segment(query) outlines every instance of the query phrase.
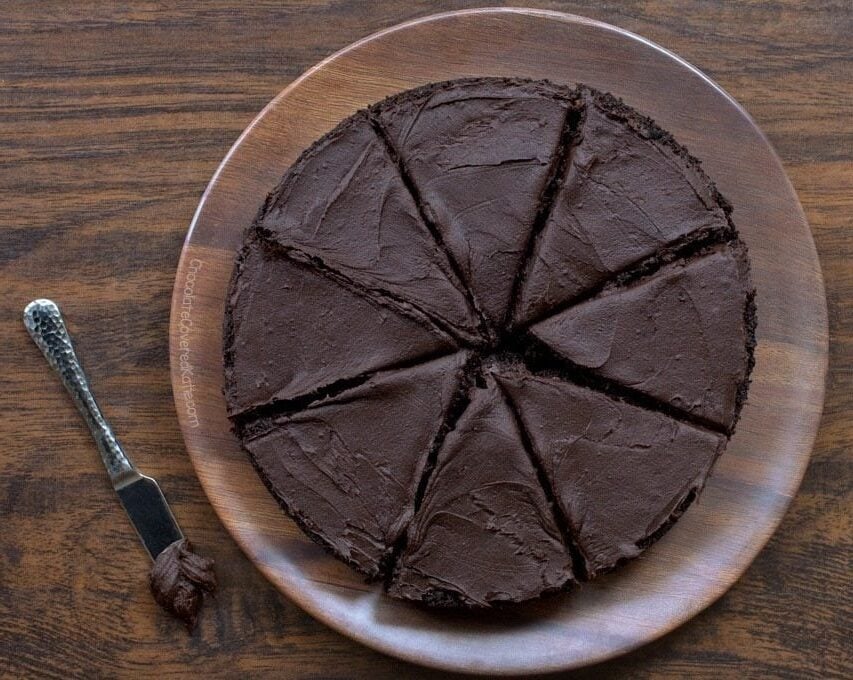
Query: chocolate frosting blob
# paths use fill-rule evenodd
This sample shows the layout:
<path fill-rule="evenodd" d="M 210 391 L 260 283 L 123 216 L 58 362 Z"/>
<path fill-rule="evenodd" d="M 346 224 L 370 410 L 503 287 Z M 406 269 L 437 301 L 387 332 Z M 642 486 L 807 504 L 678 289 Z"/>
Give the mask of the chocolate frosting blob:
<path fill-rule="evenodd" d="M 213 560 L 197 555 L 188 539 L 181 539 L 168 546 L 156 557 L 150 573 L 149 582 L 155 601 L 165 610 L 184 622 L 189 632 L 195 628 L 205 593 L 213 593 L 217 587 L 217 583 Z"/>

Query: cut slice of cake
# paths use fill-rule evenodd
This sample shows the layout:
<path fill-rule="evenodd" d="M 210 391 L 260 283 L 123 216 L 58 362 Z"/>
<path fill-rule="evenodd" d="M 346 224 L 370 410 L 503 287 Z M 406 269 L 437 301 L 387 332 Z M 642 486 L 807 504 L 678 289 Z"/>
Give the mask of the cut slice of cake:
<path fill-rule="evenodd" d="M 424 87 L 387 100 L 374 107 L 375 115 L 400 157 L 427 212 L 435 224 L 493 329 L 501 326 L 508 308 L 516 276 L 523 262 L 540 203 L 554 165 L 569 104 L 569 93 L 547 83 L 529 83 L 496 79 L 475 79 Z"/>
<path fill-rule="evenodd" d="M 466 288 L 455 275 L 445 253 L 438 245 L 420 216 L 419 211 L 386 148 L 363 112 L 348 119 L 302 155 L 268 199 L 256 225 L 282 245 L 350 280 L 367 291 L 392 299 L 395 303 L 418 310 L 433 322 L 470 342 L 478 342 L 478 319 L 466 296 Z"/>
<path fill-rule="evenodd" d="M 389 591 L 392 595 L 437 606 L 461 605 L 479 607 L 509 602 L 518 602 L 560 589 L 572 581 L 571 560 L 528 453 L 525 449 L 513 415 L 494 381 L 489 377 L 486 386 L 472 391 L 470 404 L 443 443 L 421 505 L 408 531 L 407 544 L 398 564 Z"/>
<path fill-rule="evenodd" d="M 233 416 L 275 400 L 295 399 L 331 384 L 422 357 L 454 351 L 450 338 L 391 309 L 351 291 L 302 264 L 269 252 L 265 244 L 252 240 L 240 254 L 226 316 L 225 353 L 225 392 L 229 415 Z"/>
<path fill-rule="evenodd" d="M 693 260 L 671 263 L 653 275 L 625 287 L 615 286 L 589 300 L 546 319 L 530 328 L 531 333 L 561 356 L 580 366 L 731 432 L 738 414 L 752 360 L 751 309 L 752 289 L 749 280 L 745 249 L 738 245 L 722 245 Z"/>
<path fill-rule="evenodd" d="M 243 442 L 267 486 L 292 517 L 316 540 L 372 579 L 381 575 L 398 539 L 412 517 L 415 496 L 431 446 L 457 391 L 467 354 L 462 352 L 408 369 L 380 373 L 363 384 L 297 413 L 275 418 L 270 423 L 254 425 L 261 431 Z"/>
<path fill-rule="evenodd" d="M 536 377 L 521 371 L 510 370 L 496 376 L 516 410 L 548 480 L 590 577 L 609 570 L 625 560 L 634 558 L 669 527 L 702 489 L 711 467 L 727 442 L 725 437 L 628 404 L 598 392 L 553 378 Z"/>
<path fill-rule="evenodd" d="M 674 242 L 685 239 L 731 232 L 726 213 L 729 208 L 695 160 L 663 130 L 613 97 L 583 88 L 585 111 L 565 175 L 530 261 L 516 312 L 515 325 L 529 323 L 612 277 L 626 266 L 653 255 Z"/>

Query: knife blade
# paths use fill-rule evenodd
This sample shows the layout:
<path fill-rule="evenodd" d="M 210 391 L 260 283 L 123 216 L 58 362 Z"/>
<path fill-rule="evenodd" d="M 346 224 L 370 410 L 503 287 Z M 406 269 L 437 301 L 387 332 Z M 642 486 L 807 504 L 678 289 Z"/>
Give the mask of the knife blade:
<path fill-rule="evenodd" d="M 125 452 L 94 398 L 86 376 L 76 354 L 59 307 L 52 300 L 38 299 L 29 303 L 24 310 L 24 325 L 52 368 L 56 371 L 84 419 L 94 439 L 115 491 L 152 561 L 167 547 L 184 536 L 157 482 L 152 478 L 140 473 Z"/>

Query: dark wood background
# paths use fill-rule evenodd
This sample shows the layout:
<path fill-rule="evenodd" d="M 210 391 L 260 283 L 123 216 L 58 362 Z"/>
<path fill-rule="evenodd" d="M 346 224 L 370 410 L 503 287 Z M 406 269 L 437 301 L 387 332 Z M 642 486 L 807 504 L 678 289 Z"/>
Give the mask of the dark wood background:
<path fill-rule="evenodd" d="M 475 4 L 463 2 L 335 2 L 171 3 L 7 2 L 0 3 L 0 427 L 5 448 L 0 453 L 0 677 L 107 677 L 139 674 L 343 678 L 440 677 L 362 648 L 317 623 L 279 595 L 241 554 L 208 505 L 182 446 L 169 384 L 167 345 L 169 303 L 175 268 L 188 223 L 207 181 L 234 139 L 269 99 L 314 62 L 366 34 L 410 18 Z M 812 226 L 826 279 L 831 331 L 830 374 L 822 428 L 802 487 L 776 536 L 737 585 L 715 605 L 672 634 L 624 658 L 571 675 L 580 678 L 852 677 L 851 577 L 853 549 L 853 219 L 853 13 L 848 2 L 707 2 L 649 0 L 632 2 L 527 2 L 608 21 L 647 36 L 699 66 L 746 106 L 780 153 Z M 20 314 L 27 301 L 42 295 L 60 301 L 100 401 L 137 464 L 160 481 L 189 537 L 217 560 L 221 589 L 192 637 L 156 608 L 146 588 L 147 558 L 120 509 L 88 435 L 73 407 L 22 328 Z"/>

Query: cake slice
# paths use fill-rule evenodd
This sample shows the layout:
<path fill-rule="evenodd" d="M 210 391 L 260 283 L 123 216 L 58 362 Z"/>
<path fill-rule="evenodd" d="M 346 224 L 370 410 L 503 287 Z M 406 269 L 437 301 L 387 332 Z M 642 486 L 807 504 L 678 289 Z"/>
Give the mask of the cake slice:
<path fill-rule="evenodd" d="M 621 562 L 635 557 L 670 526 L 702 489 L 711 467 L 727 441 L 724 436 L 685 424 L 658 413 L 639 408 L 586 388 L 551 378 L 535 377 L 521 371 L 509 371 L 497 376 L 518 414 L 586 566 L 587 575 L 591 577 L 614 568 Z"/>
<path fill-rule="evenodd" d="M 723 245 L 696 259 L 667 265 L 655 274 L 627 287 L 616 286 L 591 299 L 534 325 L 530 332 L 563 357 L 596 373 L 730 432 L 734 426 L 746 388 L 747 377 L 752 359 L 751 310 L 752 288 L 749 282 L 745 249 L 738 245 Z"/>
<path fill-rule="evenodd" d="M 378 374 L 363 384 L 295 414 L 274 418 L 260 435 L 244 440 L 244 445 L 268 487 L 291 516 L 316 540 L 372 579 L 381 575 L 394 545 L 412 517 L 415 494 L 434 438 L 439 430 L 459 384 L 466 355 L 465 351 L 407 369 Z"/>
<path fill-rule="evenodd" d="M 427 86 L 389 99 L 374 108 L 375 115 L 401 159 L 429 216 L 434 222 L 493 329 L 502 324 L 510 302 L 516 276 L 522 264 L 541 199 L 552 171 L 569 105 L 566 92 L 548 84 L 495 79 L 476 79 Z"/>
<path fill-rule="evenodd" d="M 540 318 L 550 310 L 601 284 L 629 265 L 653 255 L 674 242 L 731 232 L 726 213 L 730 209 L 695 160 L 663 130 L 610 95 L 582 89 L 585 113 L 562 185 L 556 195 L 547 221 L 536 245 L 515 311 L 515 325 L 527 324 Z"/>
<path fill-rule="evenodd" d="M 363 112 L 348 119 L 307 151 L 292 167 L 268 199 L 256 223 L 263 231 L 284 246 L 346 278 L 365 290 L 418 310 L 433 322 L 471 343 L 478 342 L 478 319 L 466 295 L 466 288 L 455 275 L 445 253 L 438 245 L 421 218 L 417 207 L 388 152 Z"/>
<path fill-rule="evenodd" d="M 499 603 L 523 601 L 563 587 L 572 581 L 571 562 L 554 517 L 529 456 L 523 445 L 514 417 L 493 380 L 489 378 L 484 388 L 474 388 L 470 404 L 443 443 L 421 505 L 408 531 L 406 548 L 402 554 L 389 589 L 391 595 L 436 606 L 455 606 L 484 607 Z"/>
<path fill-rule="evenodd" d="M 454 346 L 449 337 L 358 294 L 327 278 L 306 266 L 270 252 L 266 244 L 251 240 L 240 254 L 231 287 L 227 306 L 224 348 L 226 401 L 229 415 L 233 416 L 275 400 L 292 400 L 337 382 L 435 354 L 453 352 Z"/>

